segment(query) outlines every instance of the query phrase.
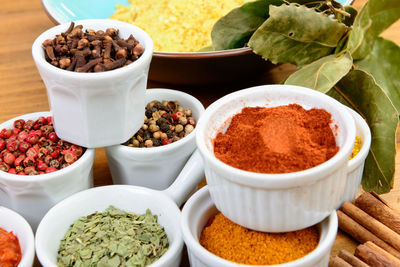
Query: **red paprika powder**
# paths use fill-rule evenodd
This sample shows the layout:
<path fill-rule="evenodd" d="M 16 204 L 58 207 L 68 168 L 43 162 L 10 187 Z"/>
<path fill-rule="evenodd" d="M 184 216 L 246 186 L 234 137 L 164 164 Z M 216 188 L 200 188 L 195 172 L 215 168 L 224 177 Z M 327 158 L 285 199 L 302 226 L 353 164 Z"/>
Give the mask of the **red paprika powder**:
<path fill-rule="evenodd" d="M 300 171 L 314 167 L 328 160 L 336 154 L 339 149 L 336 144 L 335 138 L 329 125 L 331 121 L 331 114 L 324 110 L 315 108 L 308 110 L 297 104 L 289 104 L 291 105 L 268 108 L 264 107 L 247 107 L 233 117 L 226 133 L 219 133 L 214 140 L 214 153 L 217 158 L 229 165 L 243 170 L 260 173 L 286 173 Z"/>
<path fill-rule="evenodd" d="M 21 259 L 22 255 L 21 256 L 21 251 L 18 239 L 12 232 L 8 232 L 0 227 L 0 267 L 14 267 L 18 265 Z"/>

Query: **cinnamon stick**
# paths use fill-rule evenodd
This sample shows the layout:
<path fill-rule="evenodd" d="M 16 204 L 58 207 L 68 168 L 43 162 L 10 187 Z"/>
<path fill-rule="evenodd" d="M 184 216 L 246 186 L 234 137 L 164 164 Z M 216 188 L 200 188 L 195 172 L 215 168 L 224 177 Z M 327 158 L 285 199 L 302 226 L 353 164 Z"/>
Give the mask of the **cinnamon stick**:
<path fill-rule="evenodd" d="M 392 261 L 393 262 L 400 266 L 400 259 L 397 258 L 391 254 L 381 248 L 372 242 L 370 241 L 369 241 L 365 243 L 365 245 L 376 251 Z"/>
<path fill-rule="evenodd" d="M 369 267 L 369 265 L 362 261 L 346 250 L 341 250 L 338 255 L 339 257 L 343 259 L 348 263 L 355 267 Z"/>
<path fill-rule="evenodd" d="M 385 225 L 378 221 L 374 218 L 362 210 L 351 203 L 346 201 L 340 209 L 349 216 L 367 229 L 387 243 L 394 247 L 395 249 L 400 250 L 400 235 L 395 232 Z"/>
<path fill-rule="evenodd" d="M 398 258 L 400 258 L 400 252 L 395 249 L 372 233 L 359 224 L 340 210 L 337 211 L 339 226 L 340 229 L 348 234 L 360 243 L 364 243 L 368 241 L 372 241 L 380 247 L 387 251 Z"/>
<path fill-rule="evenodd" d="M 379 198 L 378 198 L 370 193 L 366 192 L 361 195 L 355 200 L 355 205 L 394 231 L 400 235 L 400 212 L 391 208 Z"/>
<path fill-rule="evenodd" d="M 381 254 L 376 250 L 364 244 L 362 244 L 356 247 L 355 256 L 356 256 L 368 264 L 375 267 L 400 267 L 398 264 L 392 261 L 385 256 Z"/>
<path fill-rule="evenodd" d="M 344 260 L 341 258 L 337 256 L 333 257 L 331 257 L 329 261 L 329 267 L 352 267 L 352 265 L 348 263 Z"/>

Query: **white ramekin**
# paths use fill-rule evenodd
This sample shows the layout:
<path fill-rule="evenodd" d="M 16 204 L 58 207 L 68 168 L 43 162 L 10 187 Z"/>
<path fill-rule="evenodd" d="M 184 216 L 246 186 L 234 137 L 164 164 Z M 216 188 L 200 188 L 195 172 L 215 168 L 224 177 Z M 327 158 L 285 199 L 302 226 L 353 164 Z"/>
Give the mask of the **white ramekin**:
<path fill-rule="evenodd" d="M 149 35 L 139 28 L 127 23 L 104 19 L 92 19 L 88 20 L 75 21 L 75 25 L 83 24 L 84 29 L 105 30 L 110 27 L 119 29 L 120 37 L 128 38 L 131 33 L 145 49 L 144 53 L 139 59 L 127 66 L 113 70 L 97 73 L 78 73 L 61 69 L 52 65 L 45 60 L 42 44 L 45 39 L 53 39 L 56 35 L 66 31 L 70 23 L 56 26 L 42 33 L 35 41 L 32 47 L 32 54 L 37 67 L 46 87 L 51 108 L 54 118 L 54 125 L 58 136 L 63 139 L 72 143 L 91 148 L 113 145 L 124 142 L 140 128 L 143 122 L 143 118 L 145 102 L 145 91 L 147 83 L 148 72 L 153 50 L 153 43 Z"/>
<path fill-rule="evenodd" d="M 18 265 L 18 267 L 31 267 L 33 264 L 35 252 L 34 245 L 34 235 L 32 229 L 27 221 L 20 215 L 14 211 L 5 207 L 0 206 L 0 227 L 9 232 L 13 231 L 13 233 L 18 239 L 20 245 L 22 256 L 21 260 Z"/>
<path fill-rule="evenodd" d="M 369 152 L 371 141 L 371 133 L 368 125 L 366 121 L 356 112 L 348 107 L 349 112 L 352 114 L 355 121 L 356 129 L 356 136 L 361 139 L 361 148 L 358 154 L 352 159 L 348 163 L 347 172 L 347 180 L 344 194 L 342 202 L 347 201 L 352 202 L 356 196 L 359 190 L 363 175 L 364 165 L 367 156 Z"/>
<path fill-rule="evenodd" d="M 189 135 L 176 142 L 164 146 L 148 148 L 138 148 L 121 145 L 106 147 L 106 152 L 108 161 L 114 184 L 126 184 L 142 186 L 159 190 L 165 189 L 171 185 L 187 161 L 189 157 L 196 147 L 195 136 L 196 128 Z M 191 108 L 193 117 L 197 122 L 204 111 L 204 108 L 200 101 L 188 94 L 179 91 L 167 89 L 150 89 L 146 91 L 146 104 L 154 100 L 177 100 L 183 108 Z"/>
<path fill-rule="evenodd" d="M 92 169 L 95 153 L 95 149 L 86 149 L 82 156 L 74 163 L 67 167 L 57 171 L 50 173 L 32 176 L 23 176 L 0 171 L 0 204 L 16 211 L 25 217 L 35 231 L 39 223 L 42 218 L 50 208 L 63 199 L 79 191 L 92 187 L 93 181 Z M 38 112 L 23 115 L 9 120 L 0 125 L 0 130 L 4 128 L 13 128 L 13 122 L 18 119 L 30 120 L 29 119 L 35 120 L 43 115 L 45 117 L 53 115 L 49 112 Z"/>
<path fill-rule="evenodd" d="M 213 254 L 200 245 L 199 241 L 201 233 L 208 220 L 218 212 L 210 196 L 207 186 L 194 194 L 186 203 L 182 211 L 181 224 L 181 228 L 184 240 L 188 251 L 190 266 L 195 267 L 212 267 L 216 266 L 221 267 L 250 267 L 255 265 L 248 265 L 238 264 L 224 259 Z M 328 266 L 330 251 L 335 240 L 338 226 L 338 220 L 335 210 L 328 217 L 318 224 L 320 235 L 320 240 L 316 249 L 302 258 L 288 263 L 277 265 L 268 265 L 268 266 L 291 267 L 309 266 L 324 267 Z M 271 216 L 277 216 L 277 214 L 268 214 Z"/>
<path fill-rule="evenodd" d="M 190 158 L 188 163 L 174 182 L 168 189 L 161 191 L 130 185 L 115 185 L 92 188 L 75 194 L 55 205 L 44 217 L 37 230 L 35 243 L 37 256 L 39 260 L 44 267 L 57 267 L 57 253 L 61 240 L 72 223 L 81 216 L 85 216 L 97 211 L 104 211 L 110 204 L 123 210 L 143 214 L 148 207 L 154 215 L 158 215 L 158 223 L 164 227 L 167 234 L 170 246 L 166 253 L 159 260 L 148 266 L 155 267 L 178 267 L 182 256 L 183 241 L 180 229 L 180 220 L 181 214 L 178 207 L 195 188 L 202 178 L 204 174 L 202 164 L 195 166 L 191 161 L 201 162 L 201 157 L 197 151 Z"/>
<path fill-rule="evenodd" d="M 216 206 L 227 218 L 236 223 L 251 229 L 269 232 L 284 232 L 298 230 L 315 224 L 330 214 L 334 209 L 339 207 L 342 201 L 346 183 L 347 165 L 355 140 L 355 125 L 352 116 L 344 106 L 334 99 L 322 93 L 302 87 L 283 85 L 264 85 L 235 92 L 221 98 L 208 107 L 198 122 L 196 139 L 198 148 L 204 160 L 206 177 L 211 196 Z M 290 104 L 297 103 L 306 108 L 314 107 L 327 110 L 332 116 L 331 126 L 335 135 L 336 142 L 340 149 L 337 154 L 327 161 L 310 169 L 292 173 L 276 174 L 266 174 L 249 172 L 229 166 L 216 158 L 213 151 L 213 140 L 219 132 L 226 129 L 232 116 L 240 112 L 243 107 L 265 106 L 270 107 Z"/>

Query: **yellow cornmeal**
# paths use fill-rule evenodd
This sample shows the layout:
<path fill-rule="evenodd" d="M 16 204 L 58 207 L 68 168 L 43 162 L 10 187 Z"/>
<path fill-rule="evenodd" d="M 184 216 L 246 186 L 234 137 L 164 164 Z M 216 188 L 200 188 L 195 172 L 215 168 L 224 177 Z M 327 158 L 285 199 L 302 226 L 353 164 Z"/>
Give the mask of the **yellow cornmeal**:
<path fill-rule="evenodd" d="M 354 158 L 360 151 L 361 147 L 361 139 L 358 137 L 356 137 L 356 138 L 352 152 L 351 157 L 350 155 L 350 160 Z"/>
<path fill-rule="evenodd" d="M 234 8 L 238 7 L 251 0 L 129 0 L 130 6 L 116 5 L 117 11 L 110 18 L 131 23 L 141 28 L 149 34 L 154 42 L 154 50 L 168 52 L 195 52 L 204 47 L 211 45 L 211 31 L 216 21 Z"/>

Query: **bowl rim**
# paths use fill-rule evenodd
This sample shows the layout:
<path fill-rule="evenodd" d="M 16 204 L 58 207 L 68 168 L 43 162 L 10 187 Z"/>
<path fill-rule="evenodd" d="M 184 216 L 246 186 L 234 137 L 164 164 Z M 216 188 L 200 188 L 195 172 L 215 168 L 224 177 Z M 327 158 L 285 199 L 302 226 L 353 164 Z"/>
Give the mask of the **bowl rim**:
<path fill-rule="evenodd" d="M 205 187 L 196 192 L 186 203 L 182 210 L 181 222 L 181 226 L 183 238 L 187 246 L 195 256 L 201 259 L 206 259 L 208 264 L 217 264 L 218 266 L 229 267 L 241 266 L 244 267 L 253 267 L 256 265 L 248 265 L 236 263 L 222 258 L 210 252 L 202 246 L 200 244 L 193 235 L 188 223 L 190 217 L 196 204 L 204 206 L 215 205 L 212 200 L 207 185 Z M 315 249 L 303 257 L 293 261 L 276 265 L 259 265 L 261 266 L 294 267 L 304 266 L 312 261 L 313 263 L 324 256 L 324 254 L 329 253 L 330 250 L 336 237 L 338 226 L 338 218 L 335 210 L 334 210 L 318 224 L 326 223 L 329 224 L 325 233 L 324 239 L 321 238 L 323 231 L 320 231 L 320 241 Z"/>
<path fill-rule="evenodd" d="M 135 147 L 130 147 L 122 144 L 106 147 L 106 150 L 114 150 L 124 153 L 133 155 L 144 156 L 150 156 L 156 153 L 167 153 L 174 150 L 178 149 L 183 146 L 184 146 L 190 142 L 195 138 L 196 134 L 196 126 L 194 129 L 190 134 L 183 138 L 177 141 L 167 145 L 156 147 L 145 148 Z M 191 109 L 197 109 L 199 112 L 199 117 L 196 122 L 196 125 L 198 121 L 202 115 L 204 113 L 205 109 L 202 103 L 198 99 L 191 95 L 187 93 L 180 91 L 171 89 L 161 88 L 152 88 L 146 90 L 146 99 L 149 94 L 151 96 L 165 93 L 178 96 L 187 100 L 191 103 Z"/>
<path fill-rule="evenodd" d="M 0 205 L 0 214 L 4 213 L 9 216 L 6 217 L 11 219 L 12 222 L 18 221 L 18 224 L 22 225 L 22 226 L 28 234 L 28 236 L 23 236 L 23 238 L 28 241 L 27 242 L 28 246 L 27 245 L 26 250 L 23 254 L 21 250 L 22 255 L 21 259 L 18 265 L 19 266 L 31 266 L 33 262 L 35 254 L 35 245 L 34 234 L 30 225 L 22 215 L 13 210 Z M 10 230 L 16 235 L 18 235 L 14 230 Z M 19 242 L 21 242 L 19 237 L 17 236 Z"/>
<path fill-rule="evenodd" d="M 95 148 L 86 148 L 85 152 L 81 156 L 77 161 L 70 165 L 62 169 L 58 170 L 54 172 L 37 175 L 32 176 L 26 175 L 11 174 L 7 172 L 0 171 L 0 180 L 5 180 L 11 182 L 27 182 L 27 183 L 47 181 L 53 179 L 58 179 L 62 177 L 67 174 L 74 169 L 79 168 L 92 158 L 94 158 L 95 152 Z M 22 119 L 27 120 L 37 118 L 41 116 L 47 117 L 48 116 L 52 116 L 52 113 L 49 111 L 44 111 L 38 112 L 24 114 L 13 118 L 6 121 L 0 124 L 0 129 L 7 128 L 6 125 L 11 125 L 15 120 Z"/>
<path fill-rule="evenodd" d="M 59 24 L 48 29 L 41 33 L 34 41 L 32 45 L 32 56 L 36 64 L 39 65 L 51 74 L 60 76 L 61 75 L 72 79 L 93 80 L 105 80 L 116 79 L 120 75 L 126 74 L 144 67 L 147 62 L 151 60 L 153 52 L 153 41 L 147 33 L 138 27 L 131 24 L 115 20 L 107 19 L 87 19 L 81 20 L 74 21 L 75 25 L 83 24 L 83 30 L 94 26 L 90 25 L 99 25 L 102 27 L 115 27 L 119 29 L 127 29 L 136 37 L 139 35 L 143 36 L 143 41 L 139 42 L 144 48 L 144 53 L 135 61 L 128 65 L 112 70 L 97 73 L 95 72 L 91 73 L 70 71 L 56 67 L 45 60 L 42 44 L 45 39 L 53 39 L 58 34 L 62 33 L 69 27 L 70 23 Z"/>
<path fill-rule="evenodd" d="M 367 123 L 364 119 L 359 113 L 354 110 L 350 108 L 348 108 L 349 111 L 352 115 L 354 119 L 357 128 L 359 127 L 362 133 L 363 137 L 364 140 L 361 140 L 361 148 L 357 155 L 349 161 L 348 166 L 348 170 L 347 172 L 349 173 L 353 171 L 362 164 L 363 164 L 367 156 L 368 156 L 371 143 L 371 132 L 369 127 Z M 357 137 L 362 138 L 360 136 L 356 135 Z"/>
<path fill-rule="evenodd" d="M 334 171 L 334 167 L 344 160 L 345 155 L 351 153 L 354 143 L 356 130 L 353 117 L 349 112 L 346 107 L 336 100 L 320 92 L 307 88 L 299 86 L 274 84 L 272 85 L 264 85 L 247 88 L 228 94 L 211 104 L 206 110 L 197 125 L 196 144 L 206 162 L 216 171 L 232 174 L 223 177 L 232 182 L 243 185 L 256 187 L 261 189 L 268 188 L 289 188 L 307 185 L 324 178 Z M 207 147 L 205 142 L 207 122 L 211 117 L 220 107 L 234 99 L 238 99 L 259 92 L 269 90 L 278 90 L 278 87 L 280 91 L 285 90 L 292 94 L 298 93 L 315 98 L 321 98 L 332 106 L 336 108 L 341 115 L 348 132 L 348 138 L 344 142 L 343 146 L 339 150 L 332 158 L 318 165 L 311 168 L 295 172 L 272 174 L 247 171 L 233 167 L 219 160 Z"/>
<path fill-rule="evenodd" d="M 75 200 L 79 200 L 83 196 L 94 192 L 98 194 L 110 192 L 115 192 L 112 194 L 117 194 L 119 190 L 124 190 L 131 191 L 132 195 L 139 191 L 155 195 L 159 198 L 165 199 L 162 203 L 169 203 L 164 206 L 169 206 L 174 207 L 175 211 L 173 212 L 178 215 L 177 222 L 180 222 L 181 212 L 175 202 L 168 196 L 161 191 L 139 186 L 129 185 L 106 185 L 108 186 L 103 186 L 91 188 L 78 192 L 66 198 L 55 205 L 48 211 L 42 219 L 36 231 L 35 246 L 38 259 L 41 257 L 45 260 L 43 265 L 48 266 L 54 266 L 50 261 L 48 256 L 49 252 L 43 250 L 40 242 L 41 240 L 41 231 L 46 231 L 45 226 L 41 223 L 47 223 L 52 222 L 48 218 L 50 214 L 58 210 L 71 208 L 71 206 Z M 181 250 L 183 246 L 183 240 L 181 231 L 176 231 L 174 234 L 174 239 L 173 246 L 170 245 L 167 251 L 159 259 L 148 266 L 151 267 L 163 266 L 165 262 L 173 259 Z M 125 211 L 134 212 L 134 205 L 131 210 L 121 209 Z M 88 216 L 83 214 L 76 218 L 74 221 L 81 216 Z M 170 209 L 164 213 L 171 213 Z M 165 228 L 167 226 L 161 225 Z M 111 202 L 109 205 L 113 205 Z"/>

